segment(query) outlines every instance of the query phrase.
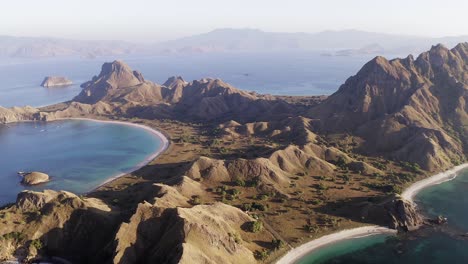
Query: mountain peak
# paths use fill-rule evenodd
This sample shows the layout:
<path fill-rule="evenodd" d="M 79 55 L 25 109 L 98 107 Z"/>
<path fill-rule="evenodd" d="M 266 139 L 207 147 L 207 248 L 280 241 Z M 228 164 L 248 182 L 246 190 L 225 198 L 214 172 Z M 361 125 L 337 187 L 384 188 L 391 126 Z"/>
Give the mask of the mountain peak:
<path fill-rule="evenodd" d="M 132 72 L 132 70 L 124 61 L 120 60 L 116 60 L 112 62 L 107 62 L 102 65 L 101 75 L 102 73 L 107 74 L 113 72 L 121 72 L 123 71 Z"/>
<path fill-rule="evenodd" d="M 80 85 L 85 89 L 73 100 L 86 103 L 95 103 L 101 99 L 111 90 L 136 86 L 145 82 L 143 75 L 139 71 L 134 71 L 124 62 L 120 60 L 114 60 L 116 61 L 105 63 L 103 64 L 99 75 L 92 78 L 92 80 Z"/>
<path fill-rule="evenodd" d="M 443 50 L 447 50 L 448 52 L 448 48 L 446 48 L 443 44 L 439 43 L 440 44 L 434 45 L 432 46 L 430 50 L 430 52 Z"/>
<path fill-rule="evenodd" d="M 177 86 L 181 84 L 183 84 L 181 85 L 188 83 L 180 76 L 171 76 L 173 77 L 169 77 L 163 85 L 164 86 L 172 89 L 172 88 Z"/>
<path fill-rule="evenodd" d="M 466 75 L 468 60 L 466 43 L 462 43 L 455 48 L 450 50 L 440 44 L 432 47 L 429 51 L 421 53 L 416 60 L 409 56 L 404 59 L 388 60 L 382 57 L 376 57 L 365 65 L 356 75 L 349 78 L 336 93 L 327 98 L 323 103 L 314 108 L 309 112 L 311 117 L 321 120 L 321 128 L 328 133 L 332 132 L 343 131 L 355 133 L 367 140 L 365 151 L 375 151 L 375 153 L 390 153 L 393 158 L 415 162 L 425 169 L 432 170 L 437 167 L 452 166 L 443 156 L 449 157 L 462 156 L 463 150 L 467 148 L 466 141 L 467 130 L 463 126 L 467 121 L 466 108 L 464 103 L 467 99 L 464 90 L 468 82 Z M 419 155 L 422 148 L 445 151 L 444 155 Z M 460 142 L 466 142 L 461 145 L 449 137 L 445 127 L 457 132 L 460 136 Z"/>

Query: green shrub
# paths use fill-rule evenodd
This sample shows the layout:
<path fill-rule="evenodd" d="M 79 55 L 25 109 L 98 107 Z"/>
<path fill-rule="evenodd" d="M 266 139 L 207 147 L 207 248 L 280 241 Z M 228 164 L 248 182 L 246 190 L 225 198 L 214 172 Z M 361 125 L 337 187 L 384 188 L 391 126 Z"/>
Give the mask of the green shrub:
<path fill-rule="evenodd" d="M 239 179 L 239 178 L 235 180 L 235 185 L 242 187 L 245 187 L 246 186 L 246 182 L 242 179 Z"/>
<path fill-rule="evenodd" d="M 325 184 L 321 183 L 320 182 L 317 186 L 317 189 L 320 190 L 327 190 L 328 188 Z"/>
<path fill-rule="evenodd" d="M 266 249 L 264 249 L 260 251 L 258 250 L 257 249 L 254 253 L 254 257 L 258 260 L 263 261 L 267 259 L 269 255 L 269 251 Z"/>
<path fill-rule="evenodd" d="M 311 233 L 317 233 L 319 229 L 320 228 L 316 225 L 307 224 L 303 226 L 303 229 L 308 232 Z"/>
<path fill-rule="evenodd" d="M 285 244 L 283 240 L 279 239 L 272 239 L 272 246 L 275 250 L 282 249 L 280 248 L 284 247 Z"/>
<path fill-rule="evenodd" d="M 244 211 L 250 211 L 252 209 L 252 205 L 249 203 L 245 203 L 241 205 L 240 206 L 239 208 Z"/>
<path fill-rule="evenodd" d="M 31 241 L 31 245 L 37 249 L 37 250 L 41 250 L 43 248 L 43 244 L 41 240 L 37 239 Z"/>
<path fill-rule="evenodd" d="M 255 233 L 261 232 L 263 229 L 263 223 L 260 221 L 251 221 L 253 222 L 249 222 L 247 227 L 248 231 Z"/>
<path fill-rule="evenodd" d="M 198 195 L 194 195 L 190 201 L 191 204 L 194 205 L 198 205 L 202 203 L 201 200 L 200 196 Z"/>
<path fill-rule="evenodd" d="M 19 232 L 13 232 L 5 234 L 4 235 L 0 237 L 6 240 L 14 240 L 18 242 L 23 242 L 26 238 L 26 237 L 23 233 Z"/>

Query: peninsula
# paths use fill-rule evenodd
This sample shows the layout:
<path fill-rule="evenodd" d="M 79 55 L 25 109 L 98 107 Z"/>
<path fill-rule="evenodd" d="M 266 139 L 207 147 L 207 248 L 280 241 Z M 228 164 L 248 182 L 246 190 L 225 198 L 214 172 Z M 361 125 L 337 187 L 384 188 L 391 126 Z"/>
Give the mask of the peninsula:
<path fill-rule="evenodd" d="M 54 255 L 79 263 L 237 263 L 274 262 L 291 249 L 314 239 L 342 230 L 371 225 L 379 225 L 403 232 L 418 228 L 423 222 L 412 202 L 398 195 L 412 183 L 466 162 L 468 151 L 468 116 L 466 106 L 468 99 L 468 43 L 462 43 L 451 49 L 438 45 L 416 57 L 390 60 L 379 56 L 366 64 L 356 75 L 351 77 L 332 96 L 300 97 L 264 95 L 238 89 L 218 79 L 204 79 L 188 82 L 180 77 L 171 77 L 162 85 L 149 81 L 122 61 L 106 62 L 98 75 L 82 85 L 83 90 L 71 101 L 41 108 L 0 108 L 0 118 L 4 123 L 31 120 L 47 121 L 66 118 L 87 118 L 138 123 L 162 131 L 171 143 L 165 152 L 137 171 L 122 176 L 83 196 L 59 191 L 21 192 L 16 203 L 0 210 L 3 223 L 0 228 L 0 259 L 10 259 L 18 249 L 26 250 L 25 259 Z M 338 236 L 332 234 L 319 241 L 328 241 Z M 357 235 L 355 230 L 345 234 Z"/>

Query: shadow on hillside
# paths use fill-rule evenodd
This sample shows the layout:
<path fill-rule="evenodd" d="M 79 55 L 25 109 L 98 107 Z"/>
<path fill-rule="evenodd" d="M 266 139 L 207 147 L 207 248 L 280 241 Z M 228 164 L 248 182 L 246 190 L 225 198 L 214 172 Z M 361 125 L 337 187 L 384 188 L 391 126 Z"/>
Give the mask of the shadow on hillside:
<path fill-rule="evenodd" d="M 154 208 L 151 214 L 151 218 L 141 220 L 136 227 L 131 227 L 131 233 L 134 229 L 136 233 L 135 241 L 126 241 L 124 237 L 118 237 L 121 246 L 127 246 L 120 256 L 120 258 L 117 263 L 178 263 L 183 253 L 182 244 L 184 241 L 184 221 L 176 216 L 177 213 L 175 208 L 164 209 L 158 208 Z"/>
<path fill-rule="evenodd" d="M 93 208 L 85 209 L 77 209 L 71 214 L 69 219 L 65 223 L 62 228 L 53 228 L 42 236 L 40 240 L 44 246 L 42 250 L 45 257 L 58 257 L 63 258 L 73 263 L 111 263 L 113 252 L 113 237 L 120 223 L 112 213 L 103 211 Z M 60 263 L 60 261 L 52 261 L 49 263 Z"/>
<path fill-rule="evenodd" d="M 124 219 L 130 217 L 133 213 L 138 204 L 144 201 L 152 201 L 157 193 L 158 189 L 153 185 L 156 183 L 160 183 L 165 184 L 173 181 L 173 179 L 182 176 L 183 173 L 190 164 L 190 162 L 182 162 L 180 163 L 156 164 L 145 166 L 132 173 L 126 175 L 88 194 L 88 197 L 98 198 L 110 205 L 119 207 L 122 211 Z"/>
<path fill-rule="evenodd" d="M 327 203 L 316 209 L 315 210 L 320 213 L 327 215 L 346 218 L 356 222 L 378 225 L 386 226 L 389 222 L 389 216 L 387 211 L 383 208 L 382 203 L 389 197 L 383 196 L 377 197 L 358 197 L 350 198 L 343 200 L 332 202 Z"/>

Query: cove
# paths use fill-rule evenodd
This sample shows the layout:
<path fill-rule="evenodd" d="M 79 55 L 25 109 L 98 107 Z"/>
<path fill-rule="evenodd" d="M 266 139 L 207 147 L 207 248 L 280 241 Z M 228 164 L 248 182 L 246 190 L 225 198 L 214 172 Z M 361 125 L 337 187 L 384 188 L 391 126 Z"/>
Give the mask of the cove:
<path fill-rule="evenodd" d="M 448 224 L 442 226 L 430 227 L 420 230 L 413 234 L 394 236 L 378 235 L 341 241 L 312 252 L 297 262 L 302 264 L 331 263 L 398 263 L 406 264 L 423 263 L 468 263 L 468 217 L 468 171 L 466 169 L 458 173 L 455 179 L 424 189 L 415 196 L 415 201 L 425 215 L 432 218 L 442 215 L 449 219 Z"/>
<path fill-rule="evenodd" d="M 18 193 L 27 189 L 37 191 L 46 189 L 71 191 L 79 194 L 91 191 L 107 180 L 118 175 L 130 172 L 140 167 L 154 158 L 154 154 L 164 148 L 165 138 L 157 136 L 149 130 L 130 125 L 87 120 L 62 120 L 50 122 L 29 122 L 0 125 L 0 205 L 14 202 Z M 20 184 L 21 177 L 17 175 L 17 171 L 40 171 L 50 175 L 51 181 L 44 184 L 32 187 L 26 187 Z"/>

